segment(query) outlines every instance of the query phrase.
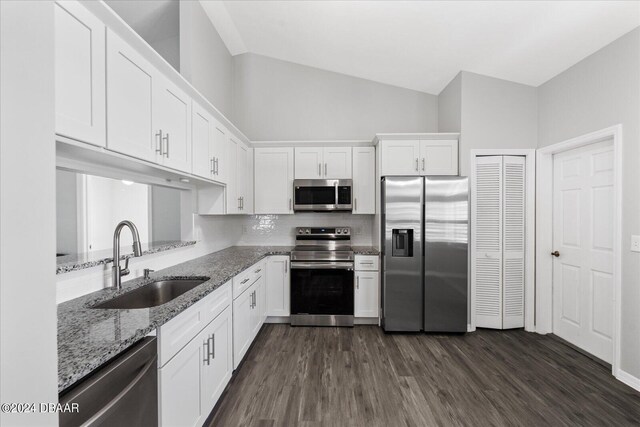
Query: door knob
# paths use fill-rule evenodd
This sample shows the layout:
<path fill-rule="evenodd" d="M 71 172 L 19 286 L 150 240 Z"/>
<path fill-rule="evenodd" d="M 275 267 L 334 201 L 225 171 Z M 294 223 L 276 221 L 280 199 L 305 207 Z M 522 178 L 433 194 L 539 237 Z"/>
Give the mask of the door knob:
<path fill-rule="evenodd" d="M 550 254 L 556 257 L 559 257 L 560 255 L 559 251 L 555 250 L 557 251 L 555 251 Z"/>

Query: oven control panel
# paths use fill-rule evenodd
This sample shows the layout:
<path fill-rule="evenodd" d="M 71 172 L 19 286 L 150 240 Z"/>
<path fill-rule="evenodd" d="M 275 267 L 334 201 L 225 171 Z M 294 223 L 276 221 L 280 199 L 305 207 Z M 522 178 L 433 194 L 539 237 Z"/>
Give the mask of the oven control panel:
<path fill-rule="evenodd" d="M 350 227 L 296 227 L 296 235 L 305 236 L 303 235 L 314 236 L 330 236 L 335 235 L 346 236 L 350 236 L 351 232 Z"/>

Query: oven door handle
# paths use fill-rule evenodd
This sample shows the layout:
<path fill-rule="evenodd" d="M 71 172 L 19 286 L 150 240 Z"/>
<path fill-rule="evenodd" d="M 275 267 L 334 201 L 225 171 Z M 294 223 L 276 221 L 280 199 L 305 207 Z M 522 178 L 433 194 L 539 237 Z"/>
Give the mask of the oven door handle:
<path fill-rule="evenodd" d="M 290 263 L 290 269 L 309 269 L 307 270 L 316 269 L 334 269 L 353 270 L 354 266 L 353 262 L 296 262 L 294 261 Z"/>

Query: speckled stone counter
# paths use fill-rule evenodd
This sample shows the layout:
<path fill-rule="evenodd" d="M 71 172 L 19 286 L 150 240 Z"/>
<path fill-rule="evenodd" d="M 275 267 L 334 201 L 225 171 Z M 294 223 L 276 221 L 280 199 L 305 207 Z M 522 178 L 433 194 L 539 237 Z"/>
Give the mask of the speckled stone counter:
<path fill-rule="evenodd" d="M 151 308 L 128 310 L 106 309 L 92 309 L 91 306 L 132 290 L 151 281 L 140 278 L 123 283 L 123 289 L 119 291 L 108 288 L 58 305 L 58 388 L 59 392 L 64 390 L 115 356 L 145 337 L 149 333 L 170 320 L 181 312 L 221 286 L 237 274 L 268 255 L 288 255 L 293 247 L 287 246 L 246 246 L 229 248 L 152 273 L 151 280 L 169 277 L 202 276 L 209 277 L 209 280 L 166 304 Z"/>
<path fill-rule="evenodd" d="M 92 267 L 112 262 L 113 260 L 113 253 L 111 249 L 86 253 L 70 254 L 57 257 L 56 274 L 60 274 Z M 142 255 L 146 255 L 183 247 L 194 245 L 196 241 L 158 241 L 146 244 L 142 244 Z M 124 260 L 133 257 L 133 252 L 121 254 L 120 260 Z M 123 246 L 120 251 L 132 250 L 132 248 Z"/>
<path fill-rule="evenodd" d="M 355 254 L 358 255 L 379 255 L 380 251 L 374 247 L 370 246 L 353 246 L 352 248 Z"/>

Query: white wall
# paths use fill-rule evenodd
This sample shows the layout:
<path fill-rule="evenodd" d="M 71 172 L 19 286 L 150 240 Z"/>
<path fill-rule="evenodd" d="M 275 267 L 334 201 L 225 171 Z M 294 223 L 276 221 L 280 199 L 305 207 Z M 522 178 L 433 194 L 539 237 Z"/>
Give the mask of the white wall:
<path fill-rule="evenodd" d="M 180 73 L 221 112 L 228 118 L 232 119 L 233 73 L 233 59 L 199 1 L 180 1 Z"/>
<path fill-rule="evenodd" d="M 462 96 L 462 74 L 460 71 L 456 76 L 441 92 L 438 96 L 438 132 L 461 132 Z"/>
<path fill-rule="evenodd" d="M 77 181 L 75 173 L 61 170 L 56 170 L 56 209 L 57 229 L 56 233 L 57 243 L 57 252 L 67 254 L 78 253 L 77 216 Z"/>
<path fill-rule="evenodd" d="M 623 200 L 622 237 L 623 247 L 622 270 L 622 294 L 621 369 L 640 379 L 640 254 L 629 251 L 631 234 L 640 235 L 640 27 L 636 29 L 595 53 L 539 87 L 539 146 L 543 147 L 617 124 L 623 124 Z"/>
<path fill-rule="evenodd" d="M 247 217 L 242 217 L 242 234 L 237 245 L 295 245 L 295 227 L 301 227 L 308 226 L 312 227 L 329 226 L 333 227 L 344 226 L 352 228 L 352 244 L 370 246 L 372 242 L 373 215 L 354 215 L 346 213 L 322 213 L 311 212 L 307 213 L 299 213 L 292 215 L 255 215 Z"/>
<path fill-rule="evenodd" d="M 52 1 L 0 1 L 0 325 L 0 402 L 24 403 L 57 402 L 57 320 L 54 281 L 55 283 L 56 218 L 54 117 L 54 6 Z M 57 426 L 58 414 L 51 413 L 9 414 L 2 411 L 0 415 L 0 426 Z"/>
<path fill-rule="evenodd" d="M 243 54 L 234 57 L 234 95 L 233 118 L 237 126 L 252 140 L 370 140 L 379 132 L 435 132 L 437 128 L 437 96 L 401 88 L 253 54 Z"/>
<path fill-rule="evenodd" d="M 460 175 L 469 176 L 470 149 L 492 148 L 532 149 L 537 147 L 538 140 L 537 101 L 537 89 L 534 87 L 463 71 L 461 75 L 461 134 L 459 156 L 460 154 Z"/>

